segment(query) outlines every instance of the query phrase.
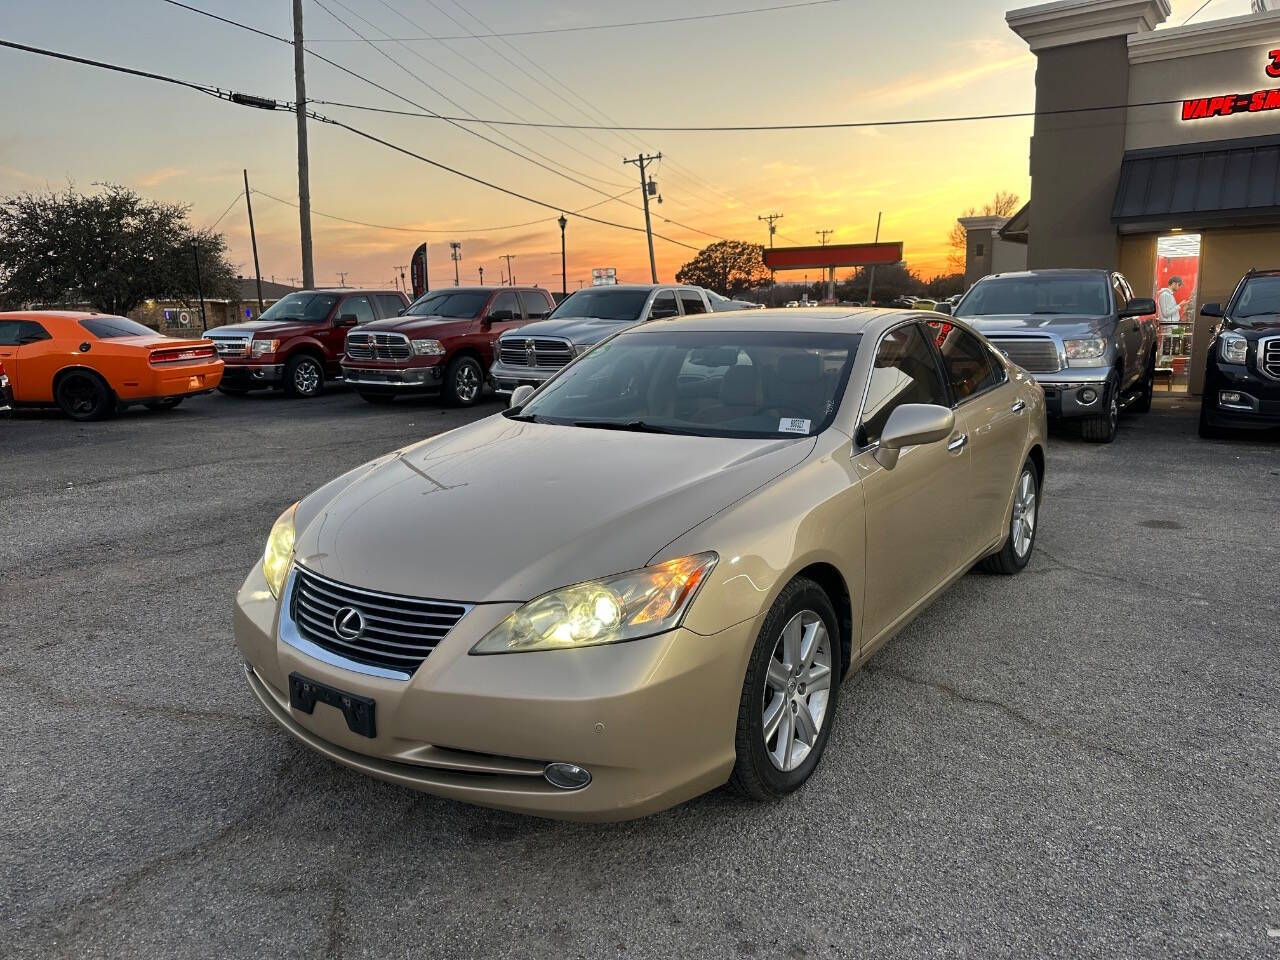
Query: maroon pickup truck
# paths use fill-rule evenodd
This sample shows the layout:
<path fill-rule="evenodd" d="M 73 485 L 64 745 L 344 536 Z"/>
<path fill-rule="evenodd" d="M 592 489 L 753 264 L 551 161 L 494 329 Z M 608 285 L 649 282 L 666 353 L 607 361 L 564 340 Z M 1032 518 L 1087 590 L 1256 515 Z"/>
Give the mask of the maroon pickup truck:
<path fill-rule="evenodd" d="M 341 376 L 341 359 L 347 332 L 355 326 L 398 315 L 409 303 L 401 291 L 352 289 L 302 290 L 289 294 L 271 305 L 258 320 L 215 328 L 206 332 L 224 363 L 224 375 L 219 390 L 225 394 L 242 395 L 254 389 L 271 388 L 282 389 L 296 397 L 314 397 L 322 392 L 326 380 Z"/>
<path fill-rule="evenodd" d="M 555 305 L 548 291 L 534 287 L 456 287 L 428 293 L 411 305 L 401 317 L 379 320 L 348 332 L 342 367 L 344 377 L 368 403 L 390 403 L 398 396 L 442 393 L 451 404 L 469 407 L 480 399 L 494 355 L 494 344 L 501 333 L 547 317 Z"/>

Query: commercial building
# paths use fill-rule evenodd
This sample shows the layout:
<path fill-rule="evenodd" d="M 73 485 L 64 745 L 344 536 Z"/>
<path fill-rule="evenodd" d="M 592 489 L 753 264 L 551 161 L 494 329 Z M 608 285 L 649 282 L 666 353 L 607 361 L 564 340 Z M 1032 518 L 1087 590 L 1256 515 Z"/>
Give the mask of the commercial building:
<path fill-rule="evenodd" d="M 1007 23 L 1036 54 L 1036 115 L 1030 149 L 1031 201 L 1015 218 L 1029 268 L 1098 267 L 1120 270 L 1138 295 L 1156 297 L 1165 304 L 1159 364 L 1173 384 L 1199 391 L 1211 321 L 1198 316 L 1202 303 L 1226 301 L 1242 275 L 1253 267 L 1280 267 L 1280 10 L 1174 27 L 1160 27 L 1171 14 L 1168 0 L 1060 0 L 1008 12 Z"/>

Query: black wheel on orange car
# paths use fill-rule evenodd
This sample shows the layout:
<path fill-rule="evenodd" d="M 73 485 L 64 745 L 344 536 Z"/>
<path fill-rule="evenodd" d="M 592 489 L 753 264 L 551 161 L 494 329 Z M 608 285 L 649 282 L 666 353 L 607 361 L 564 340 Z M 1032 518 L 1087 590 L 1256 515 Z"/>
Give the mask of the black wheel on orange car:
<path fill-rule="evenodd" d="M 389 393 L 361 392 L 359 394 L 362 399 L 369 403 L 377 405 L 388 405 L 394 403 L 397 395 Z"/>
<path fill-rule="evenodd" d="M 285 364 L 284 379 L 285 390 L 289 395 L 300 398 L 309 398 L 317 396 L 324 390 L 324 371 L 322 363 L 314 355 L 307 353 L 299 353 L 293 355 Z"/>
<path fill-rule="evenodd" d="M 756 800 L 779 798 L 799 788 L 812 775 L 826 746 L 838 701 L 842 650 L 835 611 L 825 591 L 813 580 L 798 577 L 785 587 L 767 614 L 749 661 L 740 702 L 735 744 L 736 762 L 729 783 L 739 793 Z"/>
<path fill-rule="evenodd" d="M 146 408 L 153 411 L 164 412 L 172 410 L 181 404 L 183 397 L 169 397 L 154 401 L 145 404 Z"/>
<path fill-rule="evenodd" d="M 104 379 L 93 371 L 76 368 L 59 376 L 55 385 L 55 398 L 58 405 L 67 416 L 78 421 L 91 421 L 105 419 L 116 411 L 116 398 Z"/>
<path fill-rule="evenodd" d="M 445 391 L 447 399 L 451 404 L 459 406 L 472 406 L 479 400 L 482 394 L 485 380 L 484 372 L 479 362 L 474 357 L 462 355 L 454 358 L 447 367 L 445 378 Z"/>

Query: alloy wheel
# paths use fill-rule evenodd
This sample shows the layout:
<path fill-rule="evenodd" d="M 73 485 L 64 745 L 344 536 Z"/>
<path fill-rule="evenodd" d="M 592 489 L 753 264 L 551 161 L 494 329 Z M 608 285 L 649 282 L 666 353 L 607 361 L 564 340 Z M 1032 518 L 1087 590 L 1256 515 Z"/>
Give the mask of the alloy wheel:
<path fill-rule="evenodd" d="M 1037 516 L 1037 494 L 1035 477 L 1030 469 L 1024 469 L 1020 477 L 1015 495 L 1011 529 L 1011 535 L 1014 551 L 1019 559 L 1025 558 L 1031 549 Z"/>
<path fill-rule="evenodd" d="M 824 620 L 814 610 L 804 609 L 791 618 L 780 633 L 769 661 L 762 698 L 763 735 L 767 752 L 773 765 L 784 772 L 794 770 L 805 761 L 817 741 L 826 718 L 832 679 L 831 641 Z"/>
<path fill-rule="evenodd" d="M 469 363 L 461 363 L 455 375 L 455 392 L 459 400 L 466 403 L 472 402 L 478 396 L 481 386 L 480 377 L 474 365 Z"/>
<path fill-rule="evenodd" d="M 320 385 L 321 375 L 318 365 L 313 361 L 307 360 L 298 364 L 294 372 L 293 384 L 298 393 L 307 396 L 316 392 Z"/>
<path fill-rule="evenodd" d="M 91 377 L 81 374 L 70 374 L 59 387 L 59 394 L 65 405 L 68 413 L 74 416 L 88 416 L 93 412 L 99 401 L 99 386 Z"/>

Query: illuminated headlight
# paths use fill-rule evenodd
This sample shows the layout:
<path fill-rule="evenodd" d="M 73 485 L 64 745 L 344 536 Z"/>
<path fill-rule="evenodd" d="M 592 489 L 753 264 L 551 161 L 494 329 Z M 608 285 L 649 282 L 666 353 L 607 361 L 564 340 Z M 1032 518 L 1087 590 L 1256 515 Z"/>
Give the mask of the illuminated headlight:
<path fill-rule="evenodd" d="M 1223 332 L 1219 337 L 1220 349 L 1220 356 L 1224 362 L 1235 364 L 1244 364 L 1247 358 L 1248 340 L 1238 333 Z"/>
<path fill-rule="evenodd" d="M 276 339 L 264 340 L 256 339 L 252 341 L 251 350 L 252 357 L 258 357 L 275 353 L 278 348 L 280 341 Z"/>
<path fill-rule="evenodd" d="M 445 354 L 446 351 L 440 341 L 432 339 L 416 339 L 411 341 L 414 354 L 418 356 L 437 356 Z"/>
<path fill-rule="evenodd" d="M 269 535 L 263 558 L 263 572 L 272 595 L 278 598 L 293 557 L 296 535 L 294 520 L 297 505 L 296 503 L 283 512 L 273 526 Z"/>
<path fill-rule="evenodd" d="M 1064 345 L 1066 356 L 1069 361 L 1078 360 L 1095 360 L 1100 358 L 1105 354 L 1107 346 L 1107 340 L 1103 338 L 1089 338 L 1087 339 L 1069 339 L 1064 341 Z"/>
<path fill-rule="evenodd" d="M 704 553 L 676 559 L 613 577 L 578 584 L 555 590 L 524 604 L 476 644 L 472 654 L 494 654 L 584 647 L 633 640 L 671 630 L 678 624 L 718 559 L 716 553 Z"/>

